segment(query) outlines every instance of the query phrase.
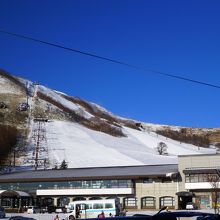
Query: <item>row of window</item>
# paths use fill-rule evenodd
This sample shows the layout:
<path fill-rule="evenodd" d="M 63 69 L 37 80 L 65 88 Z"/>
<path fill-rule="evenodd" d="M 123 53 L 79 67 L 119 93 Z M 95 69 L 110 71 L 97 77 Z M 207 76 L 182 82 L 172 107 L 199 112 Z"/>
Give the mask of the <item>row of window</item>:
<path fill-rule="evenodd" d="M 141 199 L 141 208 L 144 209 L 156 209 L 156 198 L 154 197 L 144 197 L 142 198 Z M 135 197 L 127 197 L 123 199 L 123 207 L 127 209 L 136 209 L 137 207 L 138 199 Z M 175 204 L 175 202 L 174 197 L 172 197 L 166 196 L 168 197 L 163 197 L 159 198 L 159 200 L 160 208 L 166 206 L 171 207 L 169 208 L 174 208 Z M 11 198 L 2 198 L 1 203 L 2 206 L 9 207 L 16 207 L 17 204 L 18 206 L 19 201 L 15 197 Z M 103 203 L 94 203 L 93 205 L 91 204 L 86 204 L 86 209 L 98 209 L 109 208 L 113 208 L 111 203 L 101 204 Z M 64 206 L 69 204 L 70 200 L 68 197 L 60 197 L 57 202 L 58 202 L 58 206 Z M 53 198 L 45 198 L 41 203 L 42 206 L 49 206 L 53 205 Z M 32 199 L 28 198 L 23 198 L 21 201 L 21 205 L 26 206 L 27 206 L 33 203 Z M 86 200 L 86 198 L 84 197 L 76 197 L 75 200 Z M 95 197 L 93 198 L 89 198 L 91 199 L 95 199 Z"/>
<path fill-rule="evenodd" d="M 147 178 L 143 179 L 143 183 L 146 184 L 155 182 L 156 183 L 168 183 L 172 182 L 172 179 L 169 177 L 164 177 L 162 178 Z"/>
<path fill-rule="evenodd" d="M 7 189 L 16 190 L 24 190 L 30 191 L 28 190 L 45 189 L 85 189 L 90 188 L 88 189 L 107 188 L 133 188 L 133 185 L 132 180 L 89 180 L 87 181 L 76 181 L 56 182 L 50 182 L 30 183 L 1 183 L 0 185 L 0 189 L 3 190 L 9 190 Z"/>
<path fill-rule="evenodd" d="M 142 197 L 141 200 L 141 208 L 144 209 L 155 209 L 156 207 L 156 198 L 154 197 Z M 123 199 L 123 207 L 126 208 L 130 209 L 135 208 L 133 209 L 137 208 L 138 204 L 138 199 L 135 197 L 127 197 Z M 166 206 L 171 207 L 171 208 L 175 206 L 175 201 L 174 197 L 168 196 L 164 197 L 160 197 L 159 200 L 160 207 L 162 207 Z M 60 197 L 58 200 L 59 207 L 60 206 L 64 206 L 69 204 L 70 200 L 68 197 Z M 73 200 L 86 200 L 86 198 L 84 197 L 77 197 Z M 97 207 L 103 208 L 103 204 L 94 204 L 96 209 Z M 90 200 L 97 199 L 103 199 L 100 197 L 91 197 Z M 88 205 L 87 209 L 93 208 L 91 206 L 89 207 Z M 50 203 L 52 204 L 53 203 L 52 198 L 51 199 Z M 105 199 L 112 198 L 110 197 L 109 197 Z M 118 198 L 113 197 L 116 199 Z"/>
<path fill-rule="evenodd" d="M 218 179 L 218 178 L 217 174 L 185 174 L 185 182 L 188 183 L 206 182 L 211 182 Z"/>
<path fill-rule="evenodd" d="M 144 209 L 155 209 L 156 207 L 156 198 L 154 197 L 145 197 L 141 198 L 141 208 Z M 174 197 L 166 196 L 168 197 L 160 197 L 159 200 L 160 207 L 168 206 L 169 207 L 174 208 L 175 204 L 175 200 Z M 137 205 L 138 201 L 136 197 L 128 197 L 123 199 L 125 200 L 123 201 L 125 209 L 126 208 L 137 208 Z"/>

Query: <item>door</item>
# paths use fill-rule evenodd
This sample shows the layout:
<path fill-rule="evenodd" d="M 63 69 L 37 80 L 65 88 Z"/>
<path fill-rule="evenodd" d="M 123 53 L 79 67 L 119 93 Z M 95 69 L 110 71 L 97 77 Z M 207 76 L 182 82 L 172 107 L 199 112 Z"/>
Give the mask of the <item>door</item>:
<path fill-rule="evenodd" d="M 84 203 L 79 203 L 81 204 L 77 204 L 76 207 L 76 218 L 87 218 L 86 215 L 86 208 Z"/>

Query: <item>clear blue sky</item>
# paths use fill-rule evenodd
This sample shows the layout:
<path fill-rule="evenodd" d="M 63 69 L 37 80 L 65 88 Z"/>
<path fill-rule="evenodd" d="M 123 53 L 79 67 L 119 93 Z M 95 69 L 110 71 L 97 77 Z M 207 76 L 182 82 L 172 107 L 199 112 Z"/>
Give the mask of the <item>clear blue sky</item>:
<path fill-rule="evenodd" d="M 178 1 L 148 0 L 69 0 L 60 1 L 50 0 L 45 1 L 41 0 L 0 0 L 0 29 L 26 35 L 110 58 L 120 60 L 137 66 L 149 68 L 164 72 L 220 85 L 220 0 L 182 0 Z M 77 96 L 96 103 L 121 116 L 154 123 L 199 127 L 220 127 L 220 89 L 211 88 L 156 75 L 149 72 L 139 71 L 126 67 L 47 46 L 16 38 L 0 33 L 0 67 L 12 73 L 61 91 L 73 96 Z"/>

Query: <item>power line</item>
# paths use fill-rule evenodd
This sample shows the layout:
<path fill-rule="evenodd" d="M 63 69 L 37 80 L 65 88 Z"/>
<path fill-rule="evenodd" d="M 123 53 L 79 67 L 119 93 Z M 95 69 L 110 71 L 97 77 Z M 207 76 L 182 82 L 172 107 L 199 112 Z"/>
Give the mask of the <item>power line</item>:
<path fill-rule="evenodd" d="M 0 29 L 0 33 L 2 33 L 10 35 L 15 37 L 24 39 L 39 43 L 44 44 L 58 48 L 63 49 L 68 51 L 77 53 L 95 58 L 103 60 L 114 63 L 132 68 L 138 70 L 142 71 L 149 72 L 159 75 L 164 76 L 171 78 L 178 79 L 183 81 L 187 81 L 193 83 L 203 85 L 220 89 L 220 86 L 218 85 L 212 84 L 202 81 L 196 80 L 189 78 L 184 77 L 173 74 L 171 74 L 155 70 L 154 69 L 144 68 L 137 66 L 121 61 L 105 57 L 101 56 L 91 53 L 86 52 L 72 48 L 68 47 L 42 40 L 34 38 L 28 36 L 10 32 Z"/>

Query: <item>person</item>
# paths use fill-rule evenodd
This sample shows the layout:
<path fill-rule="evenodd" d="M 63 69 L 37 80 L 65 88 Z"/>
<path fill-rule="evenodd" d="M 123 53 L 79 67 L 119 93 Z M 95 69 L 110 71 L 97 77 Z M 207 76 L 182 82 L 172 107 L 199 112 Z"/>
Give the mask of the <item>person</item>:
<path fill-rule="evenodd" d="M 98 218 L 105 218 L 105 215 L 103 211 L 102 210 L 101 214 L 98 215 Z"/>
<path fill-rule="evenodd" d="M 81 218 L 80 211 L 80 207 L 78 206 L 76 206 L 76 218 Z"/>
<path fill-rule="evenodd" d="M 112 213 L 109 213 L 109 217 L 113 217 Z"/>
<path fill-rule="evenodd" d="M 56 215 L 54 219 L 55 220 L 60 220 L 58 215 Z"/>

